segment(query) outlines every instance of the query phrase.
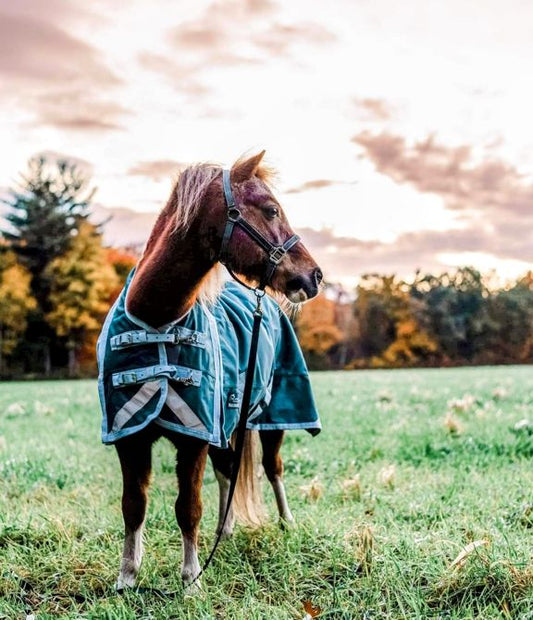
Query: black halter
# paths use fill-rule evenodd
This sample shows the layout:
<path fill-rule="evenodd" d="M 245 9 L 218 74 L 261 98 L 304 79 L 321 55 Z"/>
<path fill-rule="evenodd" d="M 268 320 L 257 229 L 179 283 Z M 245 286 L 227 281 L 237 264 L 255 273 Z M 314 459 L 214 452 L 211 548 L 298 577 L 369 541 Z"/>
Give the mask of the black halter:
<path fill-rule="evenodd" d="M 270 283 L 276 269 L 287 253 L 301 238 L 297 235 L 293 234 L 290 238 L 281 245 L 276 245 L 267 239 L 253 226 L 243 218 L 241 213 L 236 205 L 231 188 L 230 177 L 230 170 L 223 170 L 223 184 L 225 199 L 227 207 L 227 220 L 223 235 L 220 252 L 219 259 L 226 267 L 232 276 L 238 281 L 243 284 L 234 274 L 227 264 L 229 244 L 234 229 L 236 225 L 246 232 L 255 242 L 267 252 L 268 256 L 268 264 L 264 275 L 257 288 L 261 290 Z"/>

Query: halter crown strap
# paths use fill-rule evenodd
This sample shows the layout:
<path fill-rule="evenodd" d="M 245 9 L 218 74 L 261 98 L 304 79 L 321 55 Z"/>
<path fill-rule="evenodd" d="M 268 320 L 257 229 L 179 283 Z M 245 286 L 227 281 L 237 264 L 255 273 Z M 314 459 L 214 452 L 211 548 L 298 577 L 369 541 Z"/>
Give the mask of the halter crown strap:
<path fill-rule="evenodd" d="M 231 187 L 230 178 L 230 171 L 224 168 L 223 173 L 223 185 L 226 203 L 228 209 L 236 207 Z"/>
<path fill-rule="evenodd" d="M 228 257 L 229 242 L 233 233 L 234 227 L 236 222 L 234 218 L 230 216 L 230 211 L 236 211 L 231 215 L 236 215 L 240 216 L 240 213 L 236 207 L 235 202 L 231 188 L 230 179 L 230 174 L 229 170 L 223 169 L 223 186 L 226 204 L 228 211 L 225 229 L 224 229 L 220 252 L 219 259 L 223 264 L 226 264 Z"/>

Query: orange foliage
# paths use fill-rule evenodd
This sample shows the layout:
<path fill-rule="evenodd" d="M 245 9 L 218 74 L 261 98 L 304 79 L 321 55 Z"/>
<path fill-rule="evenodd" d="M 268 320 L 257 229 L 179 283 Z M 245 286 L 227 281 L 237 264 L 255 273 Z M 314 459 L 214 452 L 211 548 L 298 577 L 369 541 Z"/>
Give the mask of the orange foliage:
<path fill-rule="evenodd" d="M 344 337 L 343 333 L 336 324 L 336 303 L 329 299 L 322 293 L 303 307 L 297 322 L 297 328 L 301 346 L 304 350 L 321 355 L 328 353 L 335 345 L 342 341 Z"/>
<path fill-rule="evenodd" d="M 138 261 L 138 256 L 128 250 L 110 247 L 105 249 L 106 255 L 106 262 L 113 267 L 119 279 L 119 284 L 112 292 L 109 299 L 110 304 L 112 304 L 119 294 L 126 281 L 127 277 L 130 272 L 136 265 Z"/>

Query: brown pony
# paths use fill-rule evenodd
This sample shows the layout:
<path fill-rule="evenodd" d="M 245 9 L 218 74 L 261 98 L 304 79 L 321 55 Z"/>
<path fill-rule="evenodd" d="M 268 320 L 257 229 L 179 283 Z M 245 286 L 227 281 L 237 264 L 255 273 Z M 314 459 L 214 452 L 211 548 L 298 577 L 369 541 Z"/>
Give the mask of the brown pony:
<path fill-rule="evenodd" d="M 164 326 L 184 316 L 202 296 L 213 295 L 213 284 L 218 272 L 217 265 L 227 214 L 220 167 L 208 164 L 191 167 L 182 172 L 167 204 L 158 217 L 128 290 L 126 301 L 127 311 L 151 327 Z M 183 537 L 183 561 L 181 575 L 185 584 L 194 581 L 200 571 L 197 553 L 198 528 L 202 512 L 201 488 L 207 456 L 211 458 L 220 490 L 219 531 L 226 503 L 233 460 L 232 449 L 216 448 L 197 438 L 170 431 L 151 422 L 146 428 L 118 440 L 115 444 L 121 464 L 123 480 L 122 510 L 125 526 L 125 541 L 117 587 L 133 586 L 141 563 L 142 539 L 151 469 L 151 445 L 163 435 L 177 447 L 177 472 L 179 492 L 174 512 Z M 236 205 L 244 218 L 273 243 L 281 244 L 293 234 L 281 207 L 268 186 L 269 172 L 260 165 L 264 152 L 238 162 L 231 168 L 230 179 Z M 302 302 L 316 295 L 322 275 L 317 265 L 300 241 L 289 250 L 269 281 L 271 289 L 286 296 L 292 302 Z M 265 251 L 240 229 L 235 229 L 229 244 L 226 262 L 229 268 L 251 281 L 259 280 L 264 272 L 267 258 Z M 281 519 L 293 521 L 282 481 L 283 464 L 279 453 L 284 434 L 282 430 L 260 431 L 263 453 L 262 462 L 268 479 L 273 487 Z M 253 521 L 253 493 L 252 448 L 249 440 L 244 453 L 239 485 L 236 492 L 235 507 L 224 526 L 223 535 L 231 535 L 235 511 Z"/>

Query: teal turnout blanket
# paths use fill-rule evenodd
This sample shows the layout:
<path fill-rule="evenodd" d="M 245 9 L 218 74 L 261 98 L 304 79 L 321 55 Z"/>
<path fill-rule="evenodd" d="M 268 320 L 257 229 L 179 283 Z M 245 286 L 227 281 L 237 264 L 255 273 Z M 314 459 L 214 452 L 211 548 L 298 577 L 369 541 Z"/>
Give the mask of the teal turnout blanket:
<path fill-rule="evenodd" d="M 97 344 L 99 398 L 103 412 L 102 439 L 106 445 L 139 431 L 152 422 L 170 430 L 200 438 L 215 446 L 226 447 L 238 421 L 252 329 L 255 295 L 234 282 L 227 282 L 215 302 L 209 305 L 197 302 L 184 318 L 158 331 L 127 312 L 125 300 L 133 272 L 106 319 Z M 256 369 L 247 426 L 251 429 L 305 429 L 315 435 L 321 427 L 313 397 L 306 365 L 292 326 L 275 301 L 266 296 L 263 301 L 263 316 Z"/>

